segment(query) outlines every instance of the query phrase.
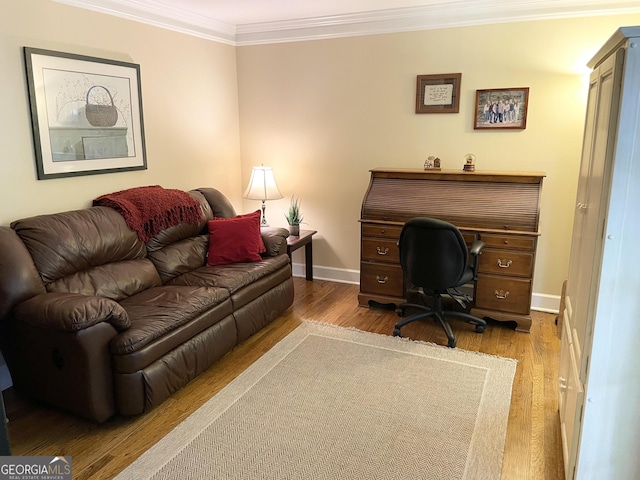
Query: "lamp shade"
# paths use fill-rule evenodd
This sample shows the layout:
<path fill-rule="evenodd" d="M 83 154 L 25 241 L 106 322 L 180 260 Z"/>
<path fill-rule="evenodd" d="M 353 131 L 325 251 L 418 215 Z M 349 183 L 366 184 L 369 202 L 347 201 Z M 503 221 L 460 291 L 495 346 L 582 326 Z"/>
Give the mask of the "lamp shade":
<path fill-rule="evenodd" d="M 258 166 L 260 167 L 253 167 L 248 187 L 244 193 L 243 197 L 247 199 L 256 200 L 271 200 L 284 198 L 278 189 L 271 167 Z"/>

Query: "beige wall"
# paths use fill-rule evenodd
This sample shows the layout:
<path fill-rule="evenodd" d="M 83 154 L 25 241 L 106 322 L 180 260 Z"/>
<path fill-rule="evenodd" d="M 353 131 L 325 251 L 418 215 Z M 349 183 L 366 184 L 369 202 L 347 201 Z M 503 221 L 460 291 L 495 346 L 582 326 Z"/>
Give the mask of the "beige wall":
<path fill-rule="evenodd" d="M 0 182 L 0 225 L 28 215 L 85 207 L 99 194 L 140 185 L 160 184 L 166 187 L 188 189 L 205 185 L 221 189 L 240 211 L 257 209 L 260 203 L 240 199 L 252 166 L 262 163 L 273 167 L 284 196 L 300 195 L 308 227 L 319 230 L 314 246 L 316 268 L 326 276 L 356 281 L 359 264 L 359 213 L 370 167 L 420 167 L 427 155 L 439 155 L 445 168 L 461 168 L 463 155 L 472 151 L 478 157 L 477 169 L 546 171 L 541 217 L 542 232 L 533 291 L 540 295 L 557 295 L 566 274 L 586 97 L 583 65 L 618 26 L 640 24 L 640 15 L 531 22 L 237 48 L 45 0 L 0 0 L 0 64 L 2 68 L 0 127 L 3 143 Z M 22 51 L 23 45 L 140 63 L 149 170 L 38 181 L 36 175 Z M 472 116 L 476 89 L 529 86 L 532 90 L 526 131 L 473 131 Z M 415 115 L 414 110 L 416 74 L 462 72 L 461 113 L 442 115 Z M 268 203 L 268 219 L 272 225 L 283 225 L 288 198 Z"/>
<path fill-rule="evenodd" d="M 544 306 L 545 295 L 558 296 L 568 268 L 573 211 L 586 105 L 586 62 L 620 25 L 640 24 L 640 15 L 623 16 L 530 22 L 245 47 L 238 48 L 238 58 L 243 182 L 247 181 L 251 166 L 262 162 L 272 167 L 283 195 L 300 195 L 307 227 L 320 231 L 314 244 L 315 266 L 330 277 L 356 278 L 359 267 L 359 216 L 362 199 L 369 181 L 368 170 L 375 167 L 421 167 L 427 155 L 438 155 L 443 161 L 443 168 L 461 169 L 465 153 L 475 153 L 479 170 L 546 171 L 541 209 L 541 231 L 534 284 L 538 304 Z M 473 115 L 476 89 L 531 87 L 527 128 L 523 131 L 473 131 Z M 462 73 L 460 114 L 414 114 L 416 74 Z M 268 202 L 268 216 L 272 224 L 286 225 L 283 215 L 289 200 Z M 245 201 L 246 210 L 257 204 Z"/>
<path fill-rule="evenodd" d="M 97 195 L 135 186 L 159 184 L 168 188 L 188 189 L 212 185 L 227 194 L 237 206 L 241 205 L 236 61 L 236 48 L 229 46 L 45 0 L 0 0 L 0 64 L 2 83 L 0 91 L 0 137 L 2 141 L 0 188 L 0 224 L 5 225 L 15 219 L 30 215 L 86 207 Z M 27 46 L 113 59 L 140 64 L 148 170 L 37 181 L 22 49 Z"/>

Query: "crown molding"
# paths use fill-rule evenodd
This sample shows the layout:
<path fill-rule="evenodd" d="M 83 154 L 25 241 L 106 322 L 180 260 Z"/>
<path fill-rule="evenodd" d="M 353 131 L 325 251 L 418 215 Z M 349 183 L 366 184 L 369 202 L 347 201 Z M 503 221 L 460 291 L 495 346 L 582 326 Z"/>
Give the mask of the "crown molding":
<path fill-rule="evenodd" d="M 53 0 L 60 3 L 87 9 L 215 41 L 237 46 L 288 42 L 448 28 L 546 19 L 640 13 L 640 2 L 633 0 L 460 0 L 452 2 L 415 7 L 398 8 L 360 13 L 293 20 L 234 25 L 173 7 L 164 2 L 148 0 Z"/>
<path fill-rule="evenodd" d="M 86 9 L 166 29 L 231 45 L 236 45 L 236 27 L 230 24 L 180 9 L 152 0 L 53 0 L 55 2 Z"/>

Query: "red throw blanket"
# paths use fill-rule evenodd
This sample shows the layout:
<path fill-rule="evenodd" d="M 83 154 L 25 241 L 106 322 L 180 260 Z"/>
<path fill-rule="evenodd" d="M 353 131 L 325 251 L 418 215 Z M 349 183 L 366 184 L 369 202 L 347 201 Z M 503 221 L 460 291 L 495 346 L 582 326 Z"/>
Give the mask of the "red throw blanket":
<path fill-rule="evenodd" d="M 165 189 L 158 185 L 152 186 L 138 187 L 108 194 L 96 198 L 93 202 L 93 206 L 106 206 L 114 209 L 123 216 L 127 225 L 138 234 L 139 239 L 146 243 L 158 233 L 166 228 L 183 223 L 198 224 L 202 219 L 202 213 L 199 203 L 190 195 L 186 192 L 174 189 Z"/>

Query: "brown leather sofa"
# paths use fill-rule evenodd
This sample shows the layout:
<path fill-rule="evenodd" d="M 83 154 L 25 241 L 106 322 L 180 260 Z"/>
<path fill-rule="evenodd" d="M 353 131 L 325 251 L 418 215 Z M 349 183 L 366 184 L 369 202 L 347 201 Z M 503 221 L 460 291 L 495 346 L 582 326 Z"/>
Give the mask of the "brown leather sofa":
<path fill-rule="evenodd" d="M 112 208 L 100 206 L 74 211 L 33 217 L 12 222 L 11 227 L 0 227 L 0 336 L 2 349 L 16 390 L 32 398 L 98 422 L 104 421 L 115 414 L 136 415 L 153 408 L 212 365 L 236 345 L 282 314 L 293 304 L 293 284 L 289 259 L 286 253 L 287 230 L 277 228 L 261 230 L 267 251 L 261 261 L 206 267 L 208 243 L 207 221 L 215 217 L 232 217 L 236 211 L 218 190 L 202 188 L 188 193 L 200 203 L 203 220 L 197 225 L 183 223 L 163 230 L 144 244 L 126 224 L 122 216 Z"/>

